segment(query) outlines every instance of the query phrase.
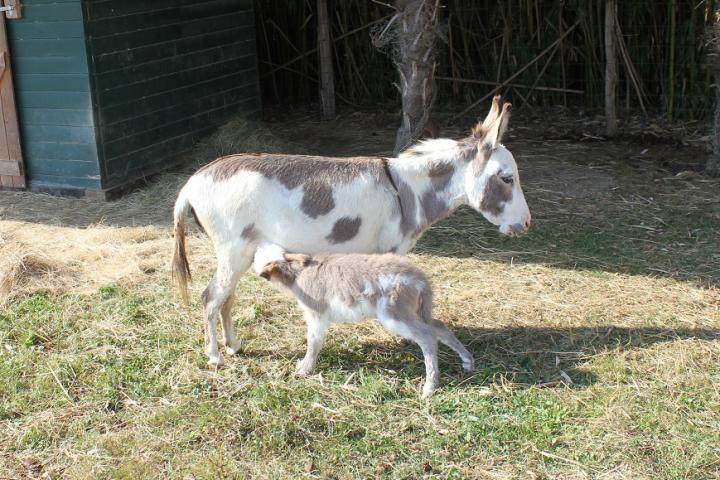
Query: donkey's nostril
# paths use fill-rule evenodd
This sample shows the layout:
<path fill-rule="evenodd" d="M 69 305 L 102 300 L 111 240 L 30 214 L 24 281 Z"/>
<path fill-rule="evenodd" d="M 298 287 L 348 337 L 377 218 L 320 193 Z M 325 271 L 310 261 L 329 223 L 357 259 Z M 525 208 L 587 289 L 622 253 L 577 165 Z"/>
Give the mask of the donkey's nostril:
<path fill-rule="evenodd" d="M 525 228 L 528 229 L 531 227 L 532 223 L 532 218 L 530 217 L 526 220 L 525 224 Z"/>

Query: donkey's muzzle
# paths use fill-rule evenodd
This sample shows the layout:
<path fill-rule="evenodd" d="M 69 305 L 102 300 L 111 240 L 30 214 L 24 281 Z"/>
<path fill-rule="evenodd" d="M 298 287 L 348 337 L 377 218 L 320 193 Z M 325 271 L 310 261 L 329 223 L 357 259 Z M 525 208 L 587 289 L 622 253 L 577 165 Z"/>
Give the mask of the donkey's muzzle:
<path fill-rule="evenodd" d="M 527 233 L 532 223 L 532 219 L 528 219 L 524 224 L 520 223 L 512 224 L 508 227 L 508 233 L 512 236 L 519 236 L 523 235 Z"/>

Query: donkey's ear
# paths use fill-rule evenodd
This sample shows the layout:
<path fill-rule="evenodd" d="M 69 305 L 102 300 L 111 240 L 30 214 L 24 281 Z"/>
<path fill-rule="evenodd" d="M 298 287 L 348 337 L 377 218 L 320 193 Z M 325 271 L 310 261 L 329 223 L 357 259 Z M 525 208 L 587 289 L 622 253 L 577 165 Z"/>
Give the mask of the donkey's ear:
<path fill-rule="evenodd" d="M 310 261 L 310 256 L 304 254 L 296 253 L 285 253 L 284 256 L 285 260 L 292 263 L 298 263 L 302 266 L 306 266 Z"/>
<path fill-rule="evenodd" d="M 500 113 L 500 94 L 493 97 L 491 109 L 485 119 L 480 124 L 480 122 L 473 128 L 472 133 L 475 137 L 479 139 L 483 137 L 490 127 L 496 120 Z"/>
<path fill-rule="evenodd" d="M 511 114 L 512 105 L 508 102 L 503 105 L 502 111 L 493 124 L 486 130 L 485 135 L 482 140 L 483 143 L 488 144 L 493 148 L 495 148 L 500 144 L 507 129 Z"/>

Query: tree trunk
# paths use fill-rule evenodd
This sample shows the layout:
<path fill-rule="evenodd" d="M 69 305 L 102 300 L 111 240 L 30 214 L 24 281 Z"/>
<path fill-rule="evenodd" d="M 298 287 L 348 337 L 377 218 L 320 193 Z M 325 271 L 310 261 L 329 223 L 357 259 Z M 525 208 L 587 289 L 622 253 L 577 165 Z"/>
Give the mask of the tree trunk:
<path fill-rule="evenodd" d="M 617 72 L 616 37 L 616 0 L 606 0 L 605 9 L 605 29 L 604 38 L 606 58 L 605 81 L 605 105 L 606 127 L 606 135 L 611 137 L 617 135 L 617 124 L 616 101 L 617 81 L 618 77 Z"/>
<path fill-rule="evenodd" d="M 334 87 L 334 79 L 329 25 L 328 23 L 327 0 L 317 0 L 318 18 L 318 50 L 320 77 L 320 96 L 324 119 L 330 119 L 335 117 L 336 111 Z"/>
<path fill-rule="evenodd" d="M 438 7 L 438 0 L 396 0 L 395 5 L 397 10 L 396 45 L 396 60 L 400 81 L 400 89 L 402 97 L 402 121 L 396 135 L 395 154 L 399 153 L 420 137 L 429 119 L 431 109 L 434 103 L 436 90 L 434 77 L 435 69 L 435 50 Z"/>

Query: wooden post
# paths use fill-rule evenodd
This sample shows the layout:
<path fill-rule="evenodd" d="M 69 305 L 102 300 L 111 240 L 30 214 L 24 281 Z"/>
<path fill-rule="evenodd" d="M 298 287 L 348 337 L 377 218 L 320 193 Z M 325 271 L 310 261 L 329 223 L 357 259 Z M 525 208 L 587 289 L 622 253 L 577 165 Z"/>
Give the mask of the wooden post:
<path fill-rule="evenodd" d="M 330 32 L 328 21 L 327 4 L 327 0 L 317 0 L 318 18 L 318 44 L 320 79 L 320 98 L 322 106 L 324 119 L 330 119 L 335 117 L 336 111 L 334 87 L 334 78 L 331 47 Z"/>
<path fill-rule="evenodd" d="M 617 135 L 617 123 L 616 100 L 617 82 L 618 78 L 617 71 L 616 38 L 616 0 L 606 0 L 605 7 L 605 26 L 604 39 L 606 58 L 605 81 L 605 105 L 606 127 L 606 135 L 611 137 Z"/>

